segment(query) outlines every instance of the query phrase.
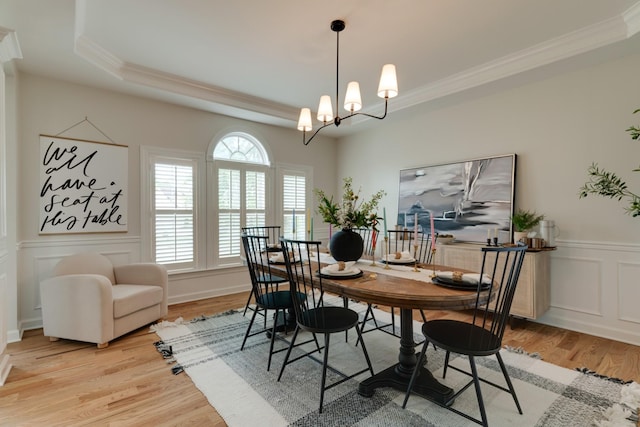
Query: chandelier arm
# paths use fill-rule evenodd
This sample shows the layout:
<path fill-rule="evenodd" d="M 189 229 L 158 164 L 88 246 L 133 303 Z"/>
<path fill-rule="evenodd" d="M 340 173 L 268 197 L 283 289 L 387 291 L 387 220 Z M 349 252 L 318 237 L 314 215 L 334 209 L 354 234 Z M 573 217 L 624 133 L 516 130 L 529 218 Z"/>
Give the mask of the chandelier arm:
<path fill-rule="evenodd" d="M 345 119 L 352 116 L 359 115 L 363 115 L 372 118 L 381 120 L 385 118 L 387 114 L 387 110 L 388 102 L 387 104 L 388 99 L 389 98 L 385 97 L 385 105 L 384 114 L 381 116 L 377 116 L 370 114 L 362 112 L 353 113 L 349 116 L 344 118 Z"/>
<path fill-rule="evenodd" d="M 363 115 L 372 118 L 381 120 L 385 118 L 387 114 L 388 108 L 388 97 L 385 97 L 385 107 L 384 112 L 382 116 L 376 116 L 371 114 L 359 112 L 354 112 L 344 117 L 337 117 L 338 121 L 338 124 L 335 123 L 335 121 L 326 123 L 322 126 L 317 129 L 308 140 L 305 140 L 306 135 L 306 131 L 303 131 L 303 143 L 305 146 L 309 144 L 314 137 L 324 128 L 333 124 L 338 126 L 340 122 L 349 118 L 359 115 Z"/>
<path fill-rule="evenodd" d="M 306 131 L 303 131 L 303 143 L 305 146 L 309 144 L 314 137 L 323 129 L 326 127 L 331 125 L 335 123 L 332 122 L 334 121 L 326 123 L 325 124 L 317 129 L 308 140 L 305 141 Z"/>

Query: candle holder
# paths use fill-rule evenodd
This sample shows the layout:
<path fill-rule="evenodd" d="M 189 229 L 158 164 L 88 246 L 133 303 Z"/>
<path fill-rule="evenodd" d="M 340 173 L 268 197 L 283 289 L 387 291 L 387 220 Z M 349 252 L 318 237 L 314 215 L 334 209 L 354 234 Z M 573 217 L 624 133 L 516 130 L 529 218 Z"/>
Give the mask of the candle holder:
<path fill-rule="evenodd" d="M 432 254 L 431 256 L 432 266 L 432 273 L 430 277 L 435 279 L 436 275 L 435 262 L 436 248 L 432 248 L 431 250 Z"/>
<path fill-rule="evenodd" d="M 498 237 L 493 237 L 493 242 L 494 246 L 498 247 L 499 246 L 498 243 Z"/>
<path fill-rule="evenodd" d="M 415 272 L 419 272 L 420 271 L 417 267 L 418 261 L 417 256 L 417 252 L 418 244 L 415 244 L 413 245 L 414 249 L 414 261 L 415 259 L 413 271 Z"/>
<path fill-rule="evenodd" d="M 370 266 L 377 266 L 375 258 L 376 258 L 376 245 L 374 244 L 372 244 L 372 264 L 371 262 Z"/>
<path fill-rule="evenodd" d="M 388 236 L 385 236 L 384 239 L 385 242 L 383 250 L 385 266 L 384 268 L 385 270 L 389 270 L 390 269 L 388 261 Z"/>
<path fill-rule="evenodd" d="M 492 239 L 488 237 L 486 240 L 487 242 L 487 246 L 491 246 L 492 240 Z"/>

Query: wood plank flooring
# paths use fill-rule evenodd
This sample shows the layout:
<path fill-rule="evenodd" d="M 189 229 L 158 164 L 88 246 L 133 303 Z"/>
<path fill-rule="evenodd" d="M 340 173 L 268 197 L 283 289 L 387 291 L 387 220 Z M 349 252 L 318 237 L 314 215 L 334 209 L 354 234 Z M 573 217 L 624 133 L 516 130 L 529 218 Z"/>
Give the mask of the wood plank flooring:
<path fill-rule="evenodd" d="M 13 367 L 4 386 L 0 388 L 0 426 L 138 426 L 142 425 L 165 426 L 187 425 L 200 426 L 226 426 L 224 422 L 186 374 L 172 375 L 169 366 L 155 350 L 151 344 L 159 338 L 145 327 L 113 341 L 106 349 L 97 349 L 96 345 L 65 340 L 50 342 L 42 333 L 42 329 L 26 332 L 21 342 L 9 344 L 7 350 Z M 539 352 L 545 361 L 568 368 L 587 367 L 601 374 L 640 382 L 640 347 L 530 322 L 523 322 L 512 329 L 508 328 L 503 344 L 522 348 L 529 352 Z M 202 315 L 208 315 L 244 306 L 248 293 L 232 295 L 170 306 L 168 319 L 173 320 L 181 315 L 186 320 Z M 463 318 L 466 313 L 427 311 L 427 318 Z"/>

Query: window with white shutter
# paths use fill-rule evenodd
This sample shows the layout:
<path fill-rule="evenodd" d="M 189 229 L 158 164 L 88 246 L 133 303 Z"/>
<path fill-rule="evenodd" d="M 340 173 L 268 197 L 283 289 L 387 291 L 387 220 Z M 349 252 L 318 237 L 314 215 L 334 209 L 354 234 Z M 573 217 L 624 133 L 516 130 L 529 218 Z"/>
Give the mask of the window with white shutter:
<path fill-rule="evenodd" d="M 308 191 L 312 186 L 312 169 L 306 166 L 281 164 L 272 168 L 265 146 L 253 136 L 240 132 L 234 132 L 212 140 L 206 156 L 201 152 L 145 146 L 140 149 L 141 179 L 140 198 L 141 204 L 142 260 L 165 264 L 170 273 L 242 266 L 240 233 L 243 226 L 280 225 L 283 236 L 292 237 L 295 211 L 295 238 L 306 238 L 309 227 Z"/>
<path fill-rule="evenodd" d="M 306 177 L 302 174 L 295 174 L 290 171 L 285 171 L 282 176 L 283 221 L 283 232 L 286 237 L 292 236 L 296 239 L 306 239 L 308 236 L 307 232 L 310 226 L 307 222 L 309 219 L 307 214 L 306 193 Z"/>
<path fill-rule="evenodd" d="M 268 188 L 270 171 L 268 155 L 258 140 L 247 134 L 241 133 L 231 133 L 220 139 L 213 151 L 214 168 L 217 181 L 217 189 L 215 196 L 217 209 L 214 229 L 218 231 L 213 238 L 218 241 L 213 262 L 218 266 L 228 265 L 240 262 L 241 248 L 241 227 L 248 226 L 262 226 L 267 225 L 267 218 L 273 218 L 273 214 L 268 215 L 267 208 L 267 201 L 272 191 Z"/>
<path fill-rule="evenodd" d="M 194 166 L 189 164 L 163 163 L 157 162 L 154 171 L 155 251 L 155 262 L 162 264 L 179 263 L 193 263 L 194 257 Z"/>

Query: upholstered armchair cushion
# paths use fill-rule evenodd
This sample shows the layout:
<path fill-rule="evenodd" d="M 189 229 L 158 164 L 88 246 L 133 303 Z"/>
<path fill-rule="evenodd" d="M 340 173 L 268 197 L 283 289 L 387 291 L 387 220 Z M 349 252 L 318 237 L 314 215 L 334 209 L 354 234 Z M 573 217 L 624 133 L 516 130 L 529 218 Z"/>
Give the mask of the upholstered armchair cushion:
<path fill-rule="evenodd" d="M 133 264 L 114 267 L 108 258 L 100 254 L 86 253 L 67 257 L 58 263 L 53 272 L 54 277 L 41 281 L 41 294 L 44 334 L 54 339 L 63 338 L 96 343 L 103 348 L 111 340 L 147 324 L 159 320 L 168 314 L 168 276 L 165 268 L 161 265 L 146 263 Z"/>

